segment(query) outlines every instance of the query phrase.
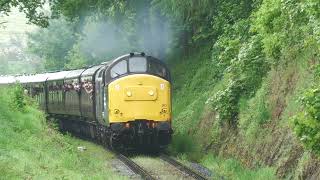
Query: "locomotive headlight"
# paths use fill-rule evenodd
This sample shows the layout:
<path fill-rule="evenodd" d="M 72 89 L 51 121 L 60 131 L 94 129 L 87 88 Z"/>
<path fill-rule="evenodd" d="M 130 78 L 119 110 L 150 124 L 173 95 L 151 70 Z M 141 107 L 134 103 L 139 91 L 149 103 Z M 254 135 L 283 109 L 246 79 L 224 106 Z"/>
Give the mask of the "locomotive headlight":
<path fill-rule="evenodd" d="M 154 91 L 151 90 L 147 93 L 151 96 L 155 95 L 154 94 Z"/>
<path fill-rule="evenodd" d="M 129 98 L 130 97 L 132 96 L 132 93 L 129 91 L 127 91 L 126 94 Z"/>

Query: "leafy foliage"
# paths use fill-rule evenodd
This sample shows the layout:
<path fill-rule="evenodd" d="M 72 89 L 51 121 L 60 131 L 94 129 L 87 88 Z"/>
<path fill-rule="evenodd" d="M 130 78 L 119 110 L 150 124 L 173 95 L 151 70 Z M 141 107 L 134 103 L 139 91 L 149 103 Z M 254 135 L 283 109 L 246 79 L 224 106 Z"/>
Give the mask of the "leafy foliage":
<path fill-rule="evenodd" d="M 30 52 L 29 52 L 27 46 L 20 40 L 24 38 L 21 36 L 16 36 L 10 38 L 9 42 L 5 43 L 6 42 L 0 43 L 0 74 L 5 74 L 28 73 L 33 72 L 31 73 L 39 72 L 43 71 L 43 66 L 39 58 Z"/>
<path fill-rule="evenodd" d="M 65 64 L 67 64 L 69 60 L 67 58 L 69 52 L 73 47 L 76 41 L 77 37 L 73 30 L 74 24 L 66 22 L 65 20 L 52 20 L 50 26 L 46 29 L 41 29 L 37 32 L 30 33 L 29 36 L 28 46 L 29 50 L 43 59 L 45 68 L 47 70 L 60 70 L 64 68 Z"/>
<path fill-rule="evenodd" d="M 16 7 L 19 8 L 20 11 L 25 13 L 27 18 L 29 19 L 29 22 L 43 27 L 47 27 L 48 25 L 48 16 L 44 13 L 42 8 L 46 2 L 45 0 L 27 0 L 29 1 L 21 0 L 0 0 L 0 13 L 7 14 L 10 12 L 12 7 Z M 41 8 L 42 10 L 42 11 L 40 10 Z"/>
<path fill-rule="evenodd" d="M 13 89 L 12 94 L 13 94 L 12 96 L 11 107 L 14 109 L 21 111 L 25 110 L 26 104 L 27 106 L 26 102 L 25 95 L 23 91 L 23 89 L 20 85 L 16 85 Z"/>
<path fill-rule="evenodd" d="M 88 64 L 87 59 L 83 53 L 82 53 L 80 48 L 78 44 L 74 45 L 72 49 L 69 51 L 67 56 L 66 57 L 69 61 L 65 66 L 66 69 L 82 68 L 84 67 Z"/>
<path fill-rule="evenodd" d="M 311 57 L 316 54 L 319 56 L 319 42 L 317 42 L 319 38 L 319 22 L 320 24 L 319 15 L 319 2 L 311 0 L 312 1 L 301 2 L 297 0 L 289 1 L 265 0 L 260 9 L 255 13 L 254 30 L 261 34 L 264 50 L 269 60 L 274 64 L 279 64 L 281 60 L 290 60 L 303 56 L 307 56 Z"/>
<path fill-rule="evenodd" d="M 216 76 L 219 76 L 225 80 L 224 88 L 216 93 L 213 97 L 208 100 L 213 102 L 212 103 L 214 107 L 219 113 L 219 120 L 230 122 L 228 123 L 233 126 L 237 124 L 238 114 L 239 109 L 238 104 L 241 97 L 247 96 L 249 97 L 253 95 L 260 86 L 262 81 L 261 81 L 268 71 L 270 67 L 269 63 L 265 59 L 260 36 L 256 35 L 250 35 L 248 31 L 247 21 L 243 21 L 241 20 L 232 27 L 230 31 L 226 31 L 226 34 L 222 35 L 214 46 L 214 49 L 212 57 L 215 64 L 217 64 L 215 72 L 220 73 Z M 227 38 L 231 36 L 232 38 Z"/>
<path fill-rule="evenodd" d="M 318 154 L 320 154 L 320 90 L 319 88 L 315 88 L 307 91 L 304 95 L 300 100 L 303 106 L 303 111 L 299 113 L 294 117 L 293 118 L 294 130 L 296 134 L 307 148 L 317 153 Z"/>

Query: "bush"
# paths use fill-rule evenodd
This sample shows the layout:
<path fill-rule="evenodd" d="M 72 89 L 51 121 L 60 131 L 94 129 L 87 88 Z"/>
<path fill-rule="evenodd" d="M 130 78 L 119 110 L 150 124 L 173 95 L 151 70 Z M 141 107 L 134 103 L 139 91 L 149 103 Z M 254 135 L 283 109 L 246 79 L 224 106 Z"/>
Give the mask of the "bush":
<path fill-rule="evenodd" d="M 26 102 L 23 87 L 22 89 L 21 85 L 16 85 L 14 88 L 13 87 L 11 92 L 12 94 L 11 104 L 10 102 L 12 108 L 16 109 L 17 110 L 22 111 L 24 110 L 26 106 Z"/>
<path fill-rule="evenodd" d="M 213 61 L 217 64 L 216 68 L 221 70 L 216 70 L 216 72 L 222 73 L 222 76 L 225 80 L 225 88 L 217 92 L 213 97 L 213 106 L 219 113 L 219 119 L 221 123 L 226 122 L 233 126 L 236 126 L 239 112 L 239 100 L 243 97 L 252 97 L 261 85 L 262 79 L 270 69 L 270 64 L 266 59 L 263 50 L 262 38 L 258 35 L 253 34 L 249 32 L 249 26 L 247 25 L 250 21 L 241 20 L 233 25 L 231 33 L 227 31 L 220 38 L 214 46 L 212 55 Z"/>
<path fill-rule="evenodd" d="M 311 150 L 320 155 L 320 89 L 319 87 L 307 91 L 302 98 L 300 98 L 303 107 L 303 111 L 302 111 L 295 116 L 293 118 L 294 131 L 306 148 Z"/>
<path fill-rule="evenodd" d="M 172 142 L 170 145 L 169 150 L 172 154 L 176 155 L 181 156 L 187 155 L 188 159 L 194 161 L 198 161 L 202 158 L 202 154 L 200 149 L 200 145 L 193 140 L 195 139 L 191 136 L 186 134 L 175 134 Z"/>

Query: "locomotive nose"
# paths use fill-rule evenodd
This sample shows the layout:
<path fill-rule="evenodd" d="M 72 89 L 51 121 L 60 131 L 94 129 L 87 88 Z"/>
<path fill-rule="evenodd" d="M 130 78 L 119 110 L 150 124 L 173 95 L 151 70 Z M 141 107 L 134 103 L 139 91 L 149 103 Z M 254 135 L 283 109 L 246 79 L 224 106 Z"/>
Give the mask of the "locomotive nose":
<path fill-rule="evenodd" d="M 137 74 L 124 77 L 109 84 L 108 90 L 109 92 L 109 122 L 125 122 L 144 119 L 144 120 L 161 121 L 169 121 L 171 117 L 170 96 L 170 86 L 169 82 L 165 80 L 155 76 L 142 74 Z"/>

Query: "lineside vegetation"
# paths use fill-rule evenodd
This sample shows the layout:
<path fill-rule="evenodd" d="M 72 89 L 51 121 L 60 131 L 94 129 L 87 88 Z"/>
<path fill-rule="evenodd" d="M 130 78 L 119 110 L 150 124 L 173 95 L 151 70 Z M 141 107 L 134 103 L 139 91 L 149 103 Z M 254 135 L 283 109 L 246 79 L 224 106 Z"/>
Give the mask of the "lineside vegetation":
<path fill-rule="evenodd" d="M 63 135 L 58 132 L 53 124 L 48 124 L 43 113 L 38 110 L 37 105 L 32 99 L 23 95 L 23 91 L 21 87 L 17 86 L 6 89 L 0 89 L 0 169 L 1 179 L 93 179 L 126 179 L 114 173 L 111 169 L 111 164 L 112 155 L 99 146 L 72 137 L 68 135 Z M 84 146 L 87 150 L 82 152 L 77 149 L 78 146 Z"/>

